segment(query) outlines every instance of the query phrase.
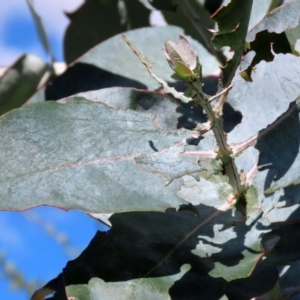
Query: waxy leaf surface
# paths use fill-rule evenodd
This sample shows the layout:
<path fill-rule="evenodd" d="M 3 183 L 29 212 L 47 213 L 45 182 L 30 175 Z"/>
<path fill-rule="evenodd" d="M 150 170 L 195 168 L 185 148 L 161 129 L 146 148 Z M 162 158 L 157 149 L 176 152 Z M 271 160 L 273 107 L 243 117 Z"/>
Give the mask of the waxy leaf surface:
<path fill-rule="evenodd" d="M 150 89 L 156 89 L 159 85 L 150 76 L 146 68 L 138 59 L 128 46 L 122 39 L 120 35 L 116 35 L 98 45 L 80 58 L 78 62 L 91 64 L 97 67 L 115 74 L 118 74 L 146 85 Z M 143 28 L 126 32 L 126 36 L 135 48 L 139 52 L 154 62 L 153 69 L 159 77 L 170 82 L 175 82 L 171 77 L 173 73 L 165 58 L 162 49 L 167 40 L 178 40 L 179 34 L 183 34 L 183 29 L 175 26 L 164 26 L 166 27 Z M 202 68 L 203 76 L 210 75 L 218 69 L 218 63 L 214 56 L 207 51 L 201 44 L 189 37 L 188 38 L 192 46 L 198 54 L 203 66 Z"/>
<path fill-rule="evenodd" d="M 252 72 L 252 82 L 246 81 L 237 73 L 233 81 L 233 87 L 230 91 L 227 98 L 228 103 L 236 110 L 242 113 L 242 122 L 235 127 L 228 135 L 228 142 L 235 144 L 242 142 L 257 134 L 261 130 L 265 128 L 272 123 L 282 114 L 287 110 L 291 102 L 295 101 L 300 96 L 300 58 L 290 54 L 277 54 L 272 62 L 267 62 L 263 61 L 258 64 Z"/>
<path fill-rule="evenodd" d="M 156 128 L 154 122 L 155 116 L 143 114 L 129 110 L 111 108 L 105 104 L 88 101 L 80 97 L 74 97 L 59 103 L 53 102 L 39 103 L 11 112 L 0 119 L 1 141 L 1 166 L 0 187 L 1 193 L 0 208 L 6 210 L 20 210 L 43 204 L 56 206 L 66 209 L 79 209 L 90 212 L 114 213 L 118 211 L 143 210 L 162 210 L 170 206 L 176 207 L 187 202 L 176 196 L 183 179 L 176 179 L 168 187 L 164 187 L 164 182 L 161 176 L 143 170 L 136 165 L 135 158 L 143 154 L 161 152 L 172 146 L 184 144 L 190 133 L 184 130 L 167 132 Z M 193 162 L 197 167 L 197 156 Z"/>
<path fill-rule="evenodd" d="M 291 0 L 273 10 L 264 17 L 255 27 L 251 29 L 247 35 L 246 40 L 247 42 L 251 42 L 255 40 L 256 34 L 262 31 L 266 30 L 271 33 L 271 32 L 280 33 L 288 29 L 288 28 L 292 28 L 296 27 L 299 23 L 300 17 L 300 0 Z"/>

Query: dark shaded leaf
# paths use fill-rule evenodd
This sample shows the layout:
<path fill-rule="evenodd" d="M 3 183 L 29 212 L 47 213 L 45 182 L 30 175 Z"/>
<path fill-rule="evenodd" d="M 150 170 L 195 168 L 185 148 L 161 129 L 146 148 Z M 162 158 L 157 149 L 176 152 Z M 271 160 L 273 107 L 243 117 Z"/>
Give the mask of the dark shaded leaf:
<path fill-rule="evenodd" d="M 137 58 L 125 42 L 122 39 L 120 34 L 103 42 L 88 52 L 75 63 L 69 67 L 67 71 L 53 81 L 49 83 L 45 90 L 42 90 L 30 101 L 35 102 L 42 101 L 43 99 L 52 100 L 60 99 L 81 92 L 116 86 L 126 87 L 130 87 L 153 90 L 161 87 L 149 74 L 145 67 Z M 175 82 L 171 77 L 173 73 L 163 53 L 162 48 L 166 40 L 177 40 L 179 34 L 182 34 L 182 29 L 174 26 L 165 26 L 167 27 L 148 28 L 144 28 L 126 32 L 126 36 L 139 52 L 148 57 L 155 62 L 153 69 L 159 77 L 169 82 Z M 214 73 L 218 68 L 218 62 L 212 55 L 207 52 L 203 46 L 196 41 L 189 38 L 191 44 L 203 61 L 202 71 L 204 76 Z"/>
<path fill-rule="evenodd" d="M 260 152 L 259 165 L 267 169 L 274 169 L 276 172 L 270 170 L 268 176 L 268 182 L 264 188 L 270 193 L 287 186 L 300 183 L 299 165 L 300 137 L 299 133 L 300 129 L 299 112 L 299 105 L 292 104 L 284 119 L 282 116 L 282 121 L 277 123 L 277 126 L 270 127 L 264 135 L 257 140 L 256 147 Z"/>
<path fill-rule="evenodd" d="M 35 93 L 39 83 L 46 72 L 47 68 L 46 64 L 38 57 L 33 55 L 22 55 L 13 65 L 9 67 L 5 73 L 0 79 L 0 115 L 14 108 L 18 108 L 27 101 L 29 97 Z"/>
<path fill-rule="evenodd" d="M 119 0 L 103 1 L 86 0 L 84 4 L 76 11 L 67 15 L 71 21 L 66 31 L 64 42 L 64 53 L 66 62 L 68 63 L 72 62 L 94 46 L 107 39 L 117 34 L 131 29 L 149 26 L 149 17 L 150 11 L 145 8 L 138 0 L 130 0 L 120 1 L 123 5 L 122 7 L 118 7 Z"/>
<path fill-rule="evenodd" d="M 218 32 L 214 35 L 212 39 L 212 43 L 216 49 L 220 50 L 223 46 L 229 46 L 231 51 L 235 51 L 232 59 L 228 61 L 226 65 L 223 69 L 223 82 L 224 86 L 228 86 L 230 84 L 233 77 L 238 66 L 244 51 L 245 38 L 246 38 L 251 11 L 252 4 L 253 0 L 246 0 L 242 1 L 236 0 L 232 0 L 228 5 L 220 8 L 212 17 L 218 24 Z"/>
<path fill-rule="evenodd" d="M 138 0 L 147 8 L 153 10 L 158 10 L 175 11 L 176 9 L 176 4 L 175 6 L 172 0 Z"/>
<path fill-rule="evenodd" d="M 225 287 L 225 292 L 230 300 L 248 300 L 253 298 L 264 294 L 270 291 L 275 285 L 277 281 L 278 277 L 277 267 L 261 263 L 257 266 L 256 266 L 253 272 L 249 277 L 241 279 L 237 279 L 226 284 Z"/>
<path fill-rule="evenodd" d="M 300 288 L 300 284 L 299 280 L 300 276 L 300 261 L 296 261 L 298 262 L 295 262 L 289 266 L 288 265 L 288 270 L 282 275 L 279 281 L 279 285 L 281 289 L 283 294 L 287 297 L 292 297 L 290 296 L 294 295 L 298 293 L 299 296 Z"/>
<path fill-rule="evenodd" d="M 276 235 L 280 237 L 279 241 L 276 244 L 270 251 L 266 253 L 267 258 L 263 261 L 268 264 L 279 265 L 288 265 L 300 260 L 300 228 L 299 224 L 283 224 L 278 226 L 278 229 L 274 229 L 271 233 L 266 234 L 263 238 L 262 242 L 262 246 L 269 237 L 269 235 Z"/>

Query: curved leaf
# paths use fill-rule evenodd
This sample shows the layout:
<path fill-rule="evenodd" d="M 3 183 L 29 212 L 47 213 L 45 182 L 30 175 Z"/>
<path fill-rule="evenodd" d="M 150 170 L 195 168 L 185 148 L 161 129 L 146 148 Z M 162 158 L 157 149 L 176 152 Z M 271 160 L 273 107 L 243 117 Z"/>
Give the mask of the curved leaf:
<path fill-rule="evenodd" d="M 254 41 L 257 33 L 266 30 L 271 33 L 271 32 L 280 33 L 288 29 L 288 28 L 292 28 L 296 27 L 299 23 L 300 17 L 300 2 L 297 0 L 291 0 L 273 10 L 269 13 L 247 34 L 246 41 L 250 42 Z"/>
<path fill-rule="evenodd" d="M 71 63 L 76 59 L 94 46 L 116 34 L 123 32 L 129 29 L 144 27 L 149 26 L 149 17 L 150 11 L 145 8 L 142 4 L 135 0 L 128 0 L 120 1 L 116 0 L 104 1 L 100 1 L 86 0 L 82 6 L 74 12 L 67 14 L 71 22 L 70 23 L 66 31 L 64 39 L 64 53 L 66 62 Z"/>
<path fill-rule="evenodd" d="M 157 115 L 154 121 L 156 127 L 166 130 L 177 130 L 177 117 L 176 110 L 178 106 L 169 96 L 158 93 L 127 88 L 116 87 L 114 88 L 109 88 L 85 92 L 76 95 L 92 101 L 105 103 L 110 106 L 115 108 L 130 109 L 140 112 Z"/>
<path fill-rule="evenodd" d="M 87 285 L 73 285 L 67 287 L 67 293 L 68 297 L 74 297 L 78 300 L 98 300 L 101 294 L 101 299 L 121 300 L 130 299 L 134 300 L 147 299 L 165 300 L 170 299 L 169 292 L 169 288 L 187 272 L 191 268 L 187 265 L 184 265 L 178 274 L 156 278 L 135 279 L 121 282 L 111 282 L 107 283 L 99 278 L 92 278 Z"/>
<path fill-rule="evenodd" d="M 0 79 L 0 115 L 14 108 L 18 108 L 27 101 L 30 96 L 37 90 L 38 85 L 43 77 L 47 70 L 47 67 L 43 60 L 36 56 L 27 54 L 29 55 L 23 55 L 11 66 L 7 70 L 4 74 Z"/>
<path fill-rule="evenodd" d="M 238 66 L 244 51 L 244 46 L 248 28 L 250 17 L 252 4 L 253 0 L 246 0 L 242 1 L 236 0 L 231 0 L 231 2 L 225 6 L 221 7 L 212 17 L 218 24 L 218 32 L 214 35 L 212 39 L 212 43 L 216 49 L 220 50 L 223 46 L 229 46 L 231 51 L 235 51 L 233 57 L 228 61 L 226 66 L 223 68 L 223 82 L 224 86 L 228 86 L 230 84 L 236 70 Z"/>
<path fill-rule="evenodd" d="M 30 11 L 33 18 L 38 35 L 41 43 L 44 48 L 50 59 L 50 63 L 53 64 L 54 62 L 54 57 L 52 54 L 50 44 L 47 37 L 46 31 L 42 23 L 41 18 L 36 11 L 33 4 L 32 0 L 27 0 L 27 3 Z"/>
<path fill-rule="evenodd" d="M 64 285 L 86 284 L 93 278 L 97 277 L 102 279 L 97 281 L 105 291 L 111 291 L 111 286 L 122 287 L 134 298 L 140 290 L 145 285 L 144 293 L 148 291 L 147 285 L 151 282 L 152 288 L 158 291 L 164 290 L 164 297 L 178 294 L 178 289 L 185 291 L 192 290 L 191 295 L 198 298 L 206 294 L 218 295 L 219 300 L 224 294 L 224 286 L 228 280 L 233 280 L 248 277 L 262 255 L 259 243 L 263 233 L 271 230 L 260 223 L 253 223 L 249 225 L 242 224 L 244 218 L 243 214 L 230 207 L 228 197 L 232 190 L 225 176 L 220 176 L 213 175 L 209 181 L 201 177 L 199 182 L 190 176 L 184 176 L 184 183 L 177 195 L 196 206 L 197 214 L 190 210 L 181 209 L 177 211 L 168 208 L 165 213 L 153 212 L 137 212 L 114 214 L 110 219 L 113 227 L 107 232 L 98 232 L 89 245 L 78 258 L 67 263 L 63 271 Z M 192 268 L 173 284 L 172 288 L 167 291 L 164 287 L 176 273 L 182 272 L 182 266 L 188 264 Z M 261 282 L 260 272 L 248 278 L 262 291 L 273 287 Z M 252 288 L 238 292 L 241 298 L 245 292 L 255 294 Z M 193 289 L 194 282 L 199 283 L 201 288 Z M 144 299 L 148 299 L 147 294 L 139 294 Z M 214 293 L 210 292 L 211 286 L 216 287 Z"/>
<path fill-rule="evenodd" d="M 107 70 L 115 74 L 119 74 L 123 76 L 139 82 L 145 85 L 150 89 L 154 89 L 159 86 L 150 76 L 147 70 L 138 60 L 134 54 L 121 38 L 122 36 L 118 35 L 100 44 L 80 58 L 79 62 L 93 65 L 104 70 Z M 126 36 L 138 51 L 154 62 L 153 69 L 161 78 L 169 82 L 175 82 L 171 77 L 173 73 L 166 60 L 163 54 L 162 48 L 167 40 L 177 40 L 179 34 L 182 34 L 183 29 L 173 26 L 164 26 L 166 27 L 146 28 L 138 29 L 126 32 Z M 191 44 L 198 54 L 199 58 L 203 63 L 202 71 L 204 76 L 211 74 L 218 68 L 218 62 L 203 46 L 193 39 L 189 38 Z"/>
<path fill-rule="evenodd" d="M 90 212 L 114 213 L 118 211 L 139 210 L 163 210 L 169 206 L 177 207 L 186 202 L 175 195 L 181 184 L 181 179 L 174 180 L 169 186 L 165 188 L 161 177 L 144 171 L 136 165 L 135 158 L 142 154 L 151 154 L 157 151 L 162 152 L 166 149 L 177 144 L 179 148 L 190 134 L 183 130 L 171 132 L 165 132 L 155 127 L 154 122 L 154 116 L 143 114 L 129 110 L 117 110 L 102 103 L 97 103 L 85 100 L 79 97 L 67 99 L 64 104 L 53 102 L 39 103 L 11 112 L 0 119 L 1 142 L 0 189 L 1 193 L 0 204 L 2 210 L 19 210 L 38 205 L 46 204 L 68 209 L 75 208 Z M 193 163 L 197 166 L 196 156 Z"/>
<path fill-rule="evenodd" d="M 235 127 L 228 135 L 228 142 L 233 144 L 240 143 L 255 135 L 261 130 L 265 128 L 272 123 L 282 114 L 287 110 L 291 102 L 295 101 L 300 94 L 300 58 L 289 54 L 283 55 L 278 53 L 272 62 L 261 61 L 252 72 L 252 82 L 246 82 L 238 73 L 233 80 L 234 85 L 228 94 L 227 99 L 228 103 L 236 110 L 242 113 L 243 117 L 242 122 Z"/>

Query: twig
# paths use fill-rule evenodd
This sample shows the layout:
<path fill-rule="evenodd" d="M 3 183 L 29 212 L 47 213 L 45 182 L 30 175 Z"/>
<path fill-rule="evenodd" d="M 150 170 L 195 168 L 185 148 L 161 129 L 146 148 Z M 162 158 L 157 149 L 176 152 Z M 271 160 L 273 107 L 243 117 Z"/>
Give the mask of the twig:
<path fill-rule="evenodd" d="M 134 53 L 142 63 L 147 69 L 151 77 L 155 79 L 156 81 L 162 85 L 165 92 L 165 93 L 169 93 L 173 95 L 176 98 L 180 100 L 185 103 L 187 103 L 194 100 L 192 99 L 194 98 L 187 97 L 181 92 L 176 91 L 176 89 L 172 87 L 169 87 L 167 83 L 162 79 L 158 77 L 152 69 L 152 65 L 155 63 L 151 61 L 151 60 L 144 55 L 143 55 L 136 50 L 126 37 L 125 35 L 122 35 L 122 39 L 126 42 Z"/>

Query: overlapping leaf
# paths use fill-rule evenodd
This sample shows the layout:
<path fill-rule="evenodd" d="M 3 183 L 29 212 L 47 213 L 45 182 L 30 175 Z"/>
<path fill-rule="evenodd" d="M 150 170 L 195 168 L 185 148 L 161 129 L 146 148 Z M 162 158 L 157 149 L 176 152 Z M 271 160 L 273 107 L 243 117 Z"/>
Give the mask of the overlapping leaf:
<path fill-rule="evenodd" d="M 72 285 L 67 288 L 67 293 L 68 297 L 74 297 L 79 300 L 98 300 L 100 294 L 102 299 L 121 300 L 130 299 L 135 300 L 146 299 L 152 299 L 165 300 L 170 299 L 169 292 L 170 287 L 184 275 L 189 269 L 189 265 L 184 265 L 178 274 L 156 278 L 135 279 L 123 282 L 106 282 L 98 278 L 92 278 L 87 285 Z"/>
<path fill-rule="evenodd" d="M 228 143 L 240 143 L 253 136 L 273 122 L 283 113 L 287 110 L 291 102 L 295 101 L 300 94 L 300 58 L 290 54 L 284 55 L 280 54 L 275 56 L 272 62 L 261 61 L 252 72 L 252 82 L 246 82 L 238 73 L 233 80 L 234 85 L 227 98 L 228 103 L 236 110 L 242 113 L 243 117 L 242 122 L 235 127 L 228 135 Z"/>
<path fill-rule="evenodd" d="M 109 87 L 133 87 L 141 89 L 148 89 L 153 90 L 161 87 L 158 83 L 152 79 L 145 67 L 137 58 L 125 42 L 122 40 L 121 35 L 117 35 L 101 43 L 86 53 L 63 74 L 50 83 L 45 89 L 43 89 L 31 99 L 32 103 L 46 100 L 56 100 L 82 92 L 101 89 Z M 163 27 L 143 28 L 126 32 L 127 37 L 137 50 L 155 62 L 153 68 L 158 76 L 169 82 L 175 82 L 171 77 L 173 73 L 164 56 L 162 48 L 167 40 L 177 40 L 179 34 L 183 34 L 183 29 L 173 26 L 167 26 Z M 203 64 L 202 69 L 204 76 L 214 73 L 218 68 L 218 62 L 215 57 L 208 52 L 203 46 L 193 39 L 188 38 L 193 47 L 197 52 Z"/>
<path fill-rule="evenodd" d="M 113 227 L 106 233 L 98 232 L 89 245 L 78 258 L 68 263 L 63 271 L 65 285 L 86 284 L 91 280 L 98 283 L 95 287 L 100 285 L 104 292 L 111 291 L 112 286 L 123 287 L 127 295 L 135 299 L 138 295 L 144 299 L 150 299 L 148 293 L 148 284 L 152 284 L 152 288 L 158 292 L 163 290 L 163 296 L 167 298 L 192 289 L 192 295 L 200 298 L 208 294 L 218 295 L 217 300 L 224 296 L 224 286 L 229 280 L 233 284 L 227 288 L 227 292 L 236 293 L 234 282 L 241 277 L 257 286 L 255 290 L 249 288 L 238 293 L 241 298 L 245 292 L 257 296 L 257 290 L 266 292 L 272 288 L 278 276 L 271 270 L 274 275 L 268 282 L 261 282 L 260 272 L 252 274 L 252 270 L 262 255 L 260 244 L 262 234 L 271 230 L 260 223 L 243 224 L 244 218 L 242 213 L 230 207 L 228 199 L 232 190 L 226 177 L 221 175 L 213 175 L 208 181 L 201 177 L 199 182 L 191 176 L 185 176 L 183 185 L 177 195 L 188 203 L 193 203 L 198 213 L 184 209 L 177 212 L 169 208 L 165 213 L 151 212 L 138 212 L 115 214 L 110 218 Z M 183 275 L 181 267 L 187 264 L 192 268 Z M 174 283 L 171 278 L 175 275 L 179 276 L 180 269 L 183 276 Z M 192 285 L 197 281 L 201 288 L 195 290 Z M 211 285 L 215 287 L 214 292 L 210 291 Z M 91 291 L 90 287 L 85 286 L 86 290 Z"/>
<path fill-rule="evenodd" d="M 292 28 L 296 27 L 299 23 L 300 17 L 300 0 L 292 0 L 286 2 L 286 3 L 272 11 L 262 19 L 260 23 L 259 23 L 247 34 L 246 41 L 250 42 L 254 41 L 256 34 L 265 30 L 271 33 L 271 32 L 280 33 L 288 29 L 288 28 Z"/>
<path fill-rule="evenodd" d="M 64 39 L 64 51 L 65 59 L 68 63 L 72 62 L 91 48 L 114 35 L 130 29 L 145 27 L 149 26 L 149 17 L 150 11 L 145 8 L 139 1 L 133 0 L 128 0 L 120 1 L 116 0 L 108 1 L 91 1 L 87 0 L 74 12 L 66 14 L 70 18 L 70 23 L 66 31 Z"/>
<path fill-rule="evenodd" d="M 295 185 L 300 183 L 299 166 L 300 139 L 299 130 L 300 126 L 299 115 L 299 104 L 297 100 L 297 104 L 292 105 L 289 110 L 284 116 L 279 124 L 273 128 L 267 129 L 265 134 L 260 138 L 256 144 L 256 148 L 261 152 L 260 157 L 259 164 L 265 168 L 274 170 L 272 175 L 269 171 L 268 182 L 265 187 L 265 188 L 269 194 L 281 188 L 291 185 Z M 297 193 L 295 189 L 293 193 Z"/>
<path fill-rule="evenodd" d="M 21 105 L 25 103 L 28 99 L 36 90 L 40 81 L 45 73 L 47 68 L 45 63 L 38 57 L 33 55 L 22 55 L 13 65 L 9 67 L 5 73 L 0 79 L 0 115 L 14 108 L 20 107 Z"/>
<path fill-rule="evenodd" d="M 159 93 L 126 88 L 114 87 L 116 88 L 109 88 L 85 92 L 77 94 L 77 96 L 81 96 L 89 100 L 97 102 L 102 102 L 114 108 L 131 109 L 140 112 L 157 115 L 154 121 L 155 125 L 162 129 L 169 130 L 177 130 L 177 117 L 176 110 L 178 106 L 170 97 Z"/>
<path fill-rule="evenodd" d="M 212 43 L 219 51 L 222 47 L 229 46 L 234 53 L 233 58 L 227 62 L 227 65 L 223 69 L 223 83 L 225 87 L 229 85 L 240 62 L 244 49 L 245 38 L 247 34 L 248 26 L 250 18 L 252 4 L 253 0 L 238 1 L 240 0 L 233 0 L 226 6 L 221 7 L 212 17 L 218 24 L 218 32 L 213 36 Z"/>
<path fill-rule="evenodd" d="M 85 100 L 79 97 L 74 97 L 62 103 L 49 102 L 34 104 L 23 109 L 17 110 L 2 117 L 0 124 L 2 149 L 1 156 L 1 177 L 0 181 L 1 199 L 1 209 L 10 210 L 19 210 L 38 205 L 45 204 L 61 207 L 66 209 L 75 208 L 86 211 L 107 213 L 132 210 L 163 210 L 170 205 L 175 207 L 187 203 L 175 195 L 181 184 L 181 179 L 176 179 L 166 189 L 160 175 L 156 175 L 142 170 L 135 162 L 135 158 L 143 154 L 150 154 L 160 152 L 176 144 L 180 147 L 190 133 L 183 130 L 171 132 L 165 132 L 155 127 L 154 122 L 155 116 L 143 114 L 129 110 L 118 110 L 101 103 L 97 103 Z M 196 156 L 193 164 L 198 165 Z M 190 165 L 192 160 L 188 159 Z"/>
<path fill-rule="evenodd" d="M 102 69 L 107 70 L 115 74 L 119 74 L 123 76 L 142 83 L 146 85 L 150 89 L 156 88 L 157 84 L 150 76 L 146 69 L 138 60 L 134 54 L 121 38 L 120 35 L 118 35 L 100 44 L 80 58 L 79 62 L 83 63 L 92 64 Z M 171 79 L 172 71 L 163 55 L 162 48 L 166 40 L 177 40 L 179 35 L 183 33 L 181 28 L 174 26 L 164 26 L 166 27 L 149 28 L 145 28 L 133 30 L 126 33 L 128 40 L 135 46 L 136 50 L 155 62 L 153 69 L 162 79 L 169 81 L 175 81 Z M 203 63 L 203 67 L 202 71 L 204 76 L 213 73 L 218 67 L 218 62 L 204 47 L 193 39 L 189 38 L 189 40 L 198 54 L 200 59 Z"/>

